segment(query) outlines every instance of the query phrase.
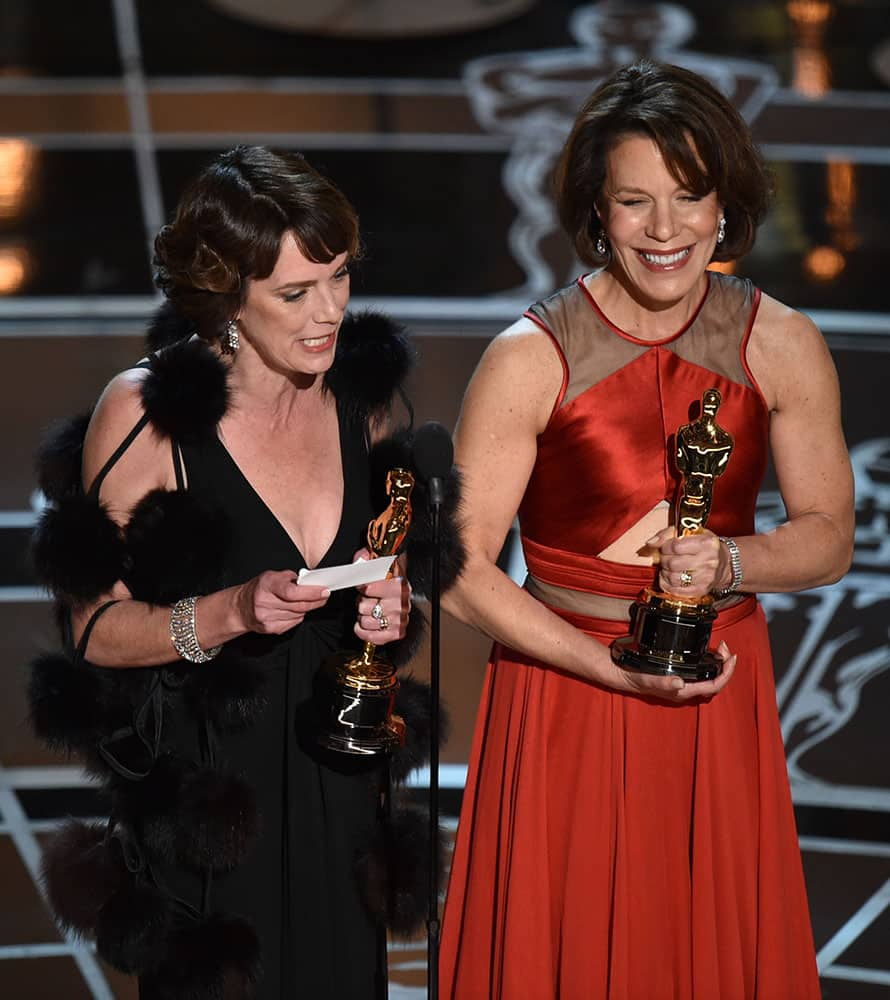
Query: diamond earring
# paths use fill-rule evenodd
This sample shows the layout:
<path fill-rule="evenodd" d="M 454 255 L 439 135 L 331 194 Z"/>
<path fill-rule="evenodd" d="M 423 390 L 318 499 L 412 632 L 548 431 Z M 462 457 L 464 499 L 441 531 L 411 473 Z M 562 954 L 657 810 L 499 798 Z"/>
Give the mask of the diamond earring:
<path fill-rule="evenodd" d="M 603 258 L 608 257 L 609 249 L 603 229 L 602 231 L 601 229 L 595 241 L 595 249 L 598 255 Z"/>
<path fill-rule="evenodd" d="M 230 320 L 226 325 L 223 338 L 223 348 L 228 353 L 235 353 L 240 347 L 240 336 L 238 327 L 235 320 Z"/>
<path fill-rule="evenodd" d="M 716 239 L 716 244 L 718 245 L 722 243 L 725 237 L 726 223 L 725 217 L 721 217 L 718 225 L 718 229 Z"/>

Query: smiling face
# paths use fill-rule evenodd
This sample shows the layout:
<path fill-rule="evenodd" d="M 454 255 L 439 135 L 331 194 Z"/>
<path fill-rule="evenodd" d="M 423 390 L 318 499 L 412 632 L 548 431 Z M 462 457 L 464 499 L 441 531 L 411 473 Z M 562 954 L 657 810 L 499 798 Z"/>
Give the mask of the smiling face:
<path fill-rule="evenodd" d="M 281 250 L 273 271 L 267 278 L 250 281 L 237 320 L 243 342 L 269 369 L 288 376 L 324 374 L 333 364 L 337 334 L 349 299 L 350 289 L 347 253 L 341 253 L 327 263 L 317 263 L 306 258 L 291 232 L 286 232 L 282 240 Z"/>
<path fill-rule="evenodd" d="M 606 163 L 606 175 L 597 209 L 600 220 L 611 247 L 611 261 L 607 268 L 633 298 L 648 308 L 659 309 L 680 303 L 688 297 L 700 298 L 705 288 L 705 271 L 714 251 L 722 208 L 714 191 L 702 196 L 694 194 L 671 174 L 656 143 L 648 136 L 632 135 L 620 140 L 609 152 Z"/>

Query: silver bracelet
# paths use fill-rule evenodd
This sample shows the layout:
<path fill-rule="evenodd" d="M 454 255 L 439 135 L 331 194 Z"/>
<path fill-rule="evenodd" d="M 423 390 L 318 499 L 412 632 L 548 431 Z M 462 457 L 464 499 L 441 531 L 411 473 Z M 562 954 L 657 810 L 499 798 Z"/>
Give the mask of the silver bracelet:
<path fill-rule="evenodd" d="M 713 591 L 714 595 L 719 598 L 728 596 L 738 591 L 743 580 L 743 572 L 739 549 L 734 539 L 726 537 L 720 536 L 719 541 L 725 545 L 729 553 L 732 577 L 729 586 L 725 588 L 719 589 Z"/>
<path fill-rule="evenodd" d="M 191 596 L 178 601 L 171 607 L 170 622 L 170 638 L 177 653 L 181 658 L 193 663 L 202 663 L 207 662 L 214 658 L 222 650 L 222 645 L 206 650 L 202 649 L 198 641 L 196 630 L 196 596 Z"/>

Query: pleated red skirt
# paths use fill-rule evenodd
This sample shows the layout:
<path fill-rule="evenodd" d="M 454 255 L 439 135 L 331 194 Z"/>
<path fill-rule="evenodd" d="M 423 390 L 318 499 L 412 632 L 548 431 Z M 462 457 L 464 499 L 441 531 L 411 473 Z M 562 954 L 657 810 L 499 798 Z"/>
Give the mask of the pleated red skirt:
<path fill-rule="evenodd" d="M 676 705 L 610 692 L 495 645 L 481 702 L 449 884 L 440 957 L 442 1000 L 816 1000 L 820 995 L 806 896 L 777 712 L 770 651 L 763 612 L 752 598 L 722 613 L 714 629 L 714 646 L 723 638 L 740 659 L 727 689 L 708 703 Z M 627 629 L 621 623 L 564 614 L 567 619 L 606 644 Z"/>

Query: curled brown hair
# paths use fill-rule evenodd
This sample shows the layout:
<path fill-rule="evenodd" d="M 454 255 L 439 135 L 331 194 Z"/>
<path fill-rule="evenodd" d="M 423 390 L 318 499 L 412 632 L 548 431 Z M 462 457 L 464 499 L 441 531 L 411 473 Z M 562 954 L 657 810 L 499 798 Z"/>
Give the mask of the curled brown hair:
<path fill-rule="evenodd" d="M 313 262 L 326 263 L 345 251 L 353 259 L 359 252 L 358 218 L 352 206 L 340 191 L 296 153 L 277 152 L 261 146 L 239 146 L 219 156 L 191 184 L 181 198 L 173 222 L 161 229 L 155 241 L 155 282 L 177 309 L 195 324 L 197 332 L 206 339 L 218 338 L 240 307 L 249 279 L 266 279 L 275 267 L 284 233 L 291 232 L 304 255 Z"/>
<path fill-rule="evenodd" d="M 712 257 L 720 262 L 739 258 L 750 250 L 773 191 L 769 174 L 744 120 L 726 98 L 704 78 L 681 67 L 644 60 L 617 71 L 594 90 L 578 114 L 557 166 L 555 178 L 560 221 L 573 242 L 579 258 L 587 265 L 600 266 L 607 262 L 596 250 L 595 243 L 600 228 L 596 212 L 606 174 L 606 161 L 609 150 L 630 135 L 646 135 L 656 143 L 672 175 L 693 193 L 702 196 L 714 190 L 725 211 L 726 235 Z"/>

